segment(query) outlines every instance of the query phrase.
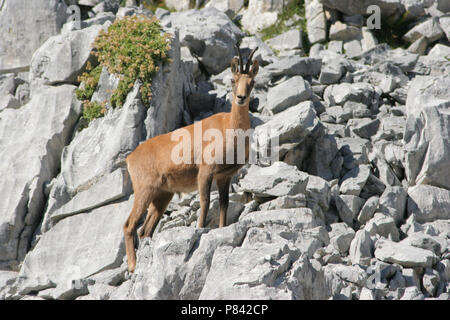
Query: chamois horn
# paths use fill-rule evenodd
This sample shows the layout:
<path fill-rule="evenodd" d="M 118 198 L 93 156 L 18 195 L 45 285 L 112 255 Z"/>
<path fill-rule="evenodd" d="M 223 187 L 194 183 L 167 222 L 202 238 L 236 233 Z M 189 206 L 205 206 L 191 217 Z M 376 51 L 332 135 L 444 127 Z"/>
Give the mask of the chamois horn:
<path fill-rule="evenodd" d="M 248 73 L 249 71 L 252 59 L 255 52 L 258 48 L 257 46 L 255 49 L 253 49 L 248 58 L 246 66 L 245 73 Z"/>
<path fill-rule="evenodd" d="M 239 71 L 241 73 L 243 73 L 244 69 L 243 71 L 243 61 L 241 52 L 238 46 L 235 43 L 235 46 L 238 52 L 240 66 Z"/>

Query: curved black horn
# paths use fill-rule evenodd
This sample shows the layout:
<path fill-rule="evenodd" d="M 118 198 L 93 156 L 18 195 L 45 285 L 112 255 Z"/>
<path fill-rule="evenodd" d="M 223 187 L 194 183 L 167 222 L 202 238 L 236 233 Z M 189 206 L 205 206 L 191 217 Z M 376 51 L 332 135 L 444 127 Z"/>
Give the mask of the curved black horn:
<path fill-rule="evenodd" d="M 238 52 L 240 67 L 239 72 L 242 73 L 243 73 L 243 61 L 241 53 L 239 48 L 236 44 L 235 46 Z"/>
<path fill-rule="evenodd" d="M 248 58 L 245 70 L 245 73 L 248 73 L 249 71 L 250 66 L 252 61 L 253 56 L 255 52 L 258 48 L 257 46 L 250 54 Z"/>

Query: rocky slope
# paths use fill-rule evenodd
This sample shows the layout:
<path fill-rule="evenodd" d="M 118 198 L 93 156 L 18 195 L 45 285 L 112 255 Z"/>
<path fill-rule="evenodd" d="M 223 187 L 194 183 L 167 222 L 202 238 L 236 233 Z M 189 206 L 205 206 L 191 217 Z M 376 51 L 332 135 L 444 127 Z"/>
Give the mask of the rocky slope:
<path fill-rule="evenodd" d="M 286 31 L 263 42 L 261 29 L 279 21 L 291 1 L 250 0 L 246 8 L 243 1 L 196 1 L 197 9 L 188 10 L 191 1 L 166 1 L 167 6 L 181 11 L 155 10 L 166 32 L 173 33 L 170 55 L 171 63 L 162 67 L 153 81 L 153 97 L 148 108 L 143 105 L 137 81 L 122 108 L 112 109 L 79 131 L 82 103 L 76 99 L 77 78 L 94 59 L 91 45 L 97 35 L 118 17 L 138 14 L 153 15 L 147 8 L 131 6 L 121 7 L 118 0 L 33 1 L 33 7 L 25 0 L 0 0 L 0 195 L 0 299 L 450 299 L 450 9 L 446 1 L 353 1 L 305 0 L 305 17 L 294 14 L 283 22 Z M 280 160 L 271 164 L 247 165 L 232 182 L 227 227 L 218 229 L 218 193 L 213 191 L 206 229 L 195 229 L 199 206 L 198 193 L 175 197 L 152 237 L 139 243 L 136 272 L 127 273 L 122 228 L 133 203 L 133 194 L 123 160 L 141 141 L 222 111 L 230 111 L 230 64 L 236 42 L 240 42 L 244 54 L 259 45 L 255 58 L 261 63 L 250 107 L 257 140 L 264 145 L 272 137 L 280 139 Z M 406 47 L 392 48 L 375 37 L 381 34 L 366 27 L 367 5 L 378 4 L 382 17 L 407 27 L 401 38 Z M 101 101 L 117 86 L 116 77 L 103 70 L 92 100 Z M 68 20 L 67 7 L 73 3 L 81 6 L 81 30 Z M 270 138 L 262 134 L 267 128 L 274 129 Z M 20 23 L 19 16 L 31 23 Z"/>

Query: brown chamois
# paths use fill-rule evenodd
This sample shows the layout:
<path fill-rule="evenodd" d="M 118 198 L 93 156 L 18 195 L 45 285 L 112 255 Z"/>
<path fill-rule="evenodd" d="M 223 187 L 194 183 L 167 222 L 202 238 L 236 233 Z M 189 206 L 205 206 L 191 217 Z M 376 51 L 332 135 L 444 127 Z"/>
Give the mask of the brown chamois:
<path fill-rule="evenodd" d="M 245 152 L 245 163 L 249 159 L 249 141 L 247 136 L 245 142 L 245 150 L 239 150 L 237 142 L 238 136 L 250 128 L 249 104 L 250 100 L 250 94 L 254 85 L 254 79 L 259 69 L 259 65 L 256 60 L 252 62 L 253 55 L 257 48 L 252 51 L 248 58 L 245 70 L 240 49 L 236 47 L 240 58 L 234 57 L 231 62 L 232 80 L 232 107 L 230 113 L 219 113 L 200 121 L 202 132 L 200 138 L 195 135 L 195 125 L 198 129 L 199 122 L 176 130 L 172 132 L 151 138 L 139 145 L 126 159 L 127 166 L 132 182 L 134 193 L 134 201 L 132 210 L 123 228 L 125 239 L 126 252 L 128 259 L 128 268 L 130 272 L 134 271 L 136 263 L 134 236 L 139 221 L 148 208 L 148 212 L 144 223 L 139 233 L 139 239 L 151 236 L 158 222 L 175 193 L 188 192 L 199 190 L 201 211 L 197 224 L 197 228 L 203 228 L 210 203 L 210 189 L 214 178 L 219 191 L 220 217 L 219 227 L 226 226 L 226 217 L 229 200 L 229 188 L 231 179 L 244 163 L 236 161 L 225 161 L 226 152 L 231 152 L 235 160 L 239 152 Z M 209 129 L 213 129 L 224 137 L 229 130 L 239 133 L 220 145 L 223 150 L 223 158 L 219 161 L 204 161 L 204 156 L 201 151 L 206 149 L 212 142 L 204 139 L 202 134 Z M 195 138 L 184 141 L 183 150 L 189 151 L 186 159 L 191 161 L 174 162 L 172 157 L 174 148 L 180 143 L 172 138 L 182 133 L 186 133 Z M 199 152 L 202 161 L 198 161 Z"/>

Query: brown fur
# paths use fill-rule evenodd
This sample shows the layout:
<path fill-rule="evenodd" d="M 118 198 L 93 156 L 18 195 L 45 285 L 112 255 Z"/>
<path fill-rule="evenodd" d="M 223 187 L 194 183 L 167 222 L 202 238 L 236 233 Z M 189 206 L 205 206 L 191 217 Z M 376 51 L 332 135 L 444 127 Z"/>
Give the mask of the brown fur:
<path fill-rule="evenodd" d="M 199 189 L 201 212 L 197 224 L 198 228 L 203 228 L 210 203 L 210 191 L 212 182 L 215 178 L 219 192 L 220 214 L 219 228 L 226 225 L 226 216 L 228 205 L 229 187 L 232 176 L 238 171 L 242 164 L 207 164 L 203 162 L 199 164 L 194 164 L 194 124 L 183 128 L 191 134 L 191 164 L 175 164 L 171 159 L 172 148 L 180 142 L 171 140 L 172 132 L 149 139 L 137 147 L 126 159 L 128 170 L 132 181 L 135 198 L 132 210 L 123 228 L 124 232 L 129 271 L 134 272 L 136 262 L 134 235 L 139 221 L 148 208 L 147 216 L 138 236 L 142 238 L 151 236 L 158 222 L 174 194 L 178 192 L 191 192 Z M 222 113 L 216 114 L 201 121 L 203 132 L 211 128 L 220 130 L 225 138 L 225 129 L 241 129 L 246 130 L 250 128 L 249 105 L 251 91 L 253 87 L 254 79 L 258 71 L 258 62 L 254 61 L 250 71 L 237 65 L 243 61 L 235 58 L 230 62 L 233 75 L 232 85 L 233 89 L 232 108 L 230 113 Z M 224 143 L 224 158 L 228 148 L 234 148 L 236 153 L 236 138 L 234 142 Z M 245 146 L 245 160 L 248 161 L 249 144 L 247 139 Z M 203 150 L 212 142 L 201 140 Z"/>

